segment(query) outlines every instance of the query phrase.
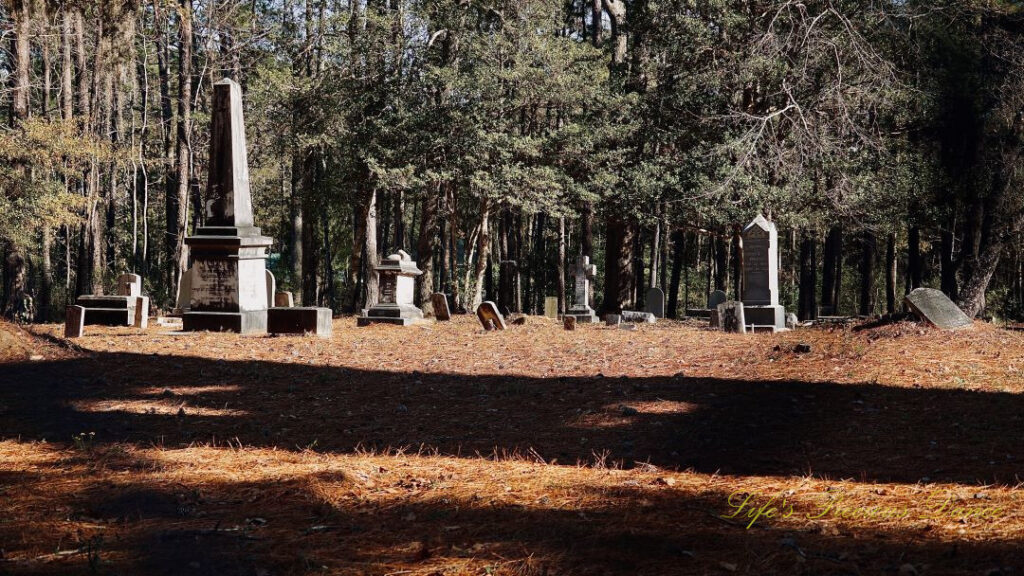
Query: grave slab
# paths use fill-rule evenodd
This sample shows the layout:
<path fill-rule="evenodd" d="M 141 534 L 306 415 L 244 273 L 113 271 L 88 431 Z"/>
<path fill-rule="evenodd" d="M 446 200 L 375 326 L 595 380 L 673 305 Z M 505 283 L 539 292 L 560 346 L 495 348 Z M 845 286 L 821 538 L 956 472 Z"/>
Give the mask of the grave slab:
<path fill-rule="evenodd" d="M 923 320 L 942 329 L 950 330 L 962 328 L 972 325 L 972 320 L 953 302 L 940 290 L 929 288 L 917 288 L 905 297 L 904 301 L 908 308 L 917 316 Z"/>
<path fill-rule="evenodd" d="M 274 334 L 313 334 L 322 338 L 330 338 L 332 334 L 332 314 L 330 308 L 320 307 L 274 307 L 267 310 L 267 332 Z"/>

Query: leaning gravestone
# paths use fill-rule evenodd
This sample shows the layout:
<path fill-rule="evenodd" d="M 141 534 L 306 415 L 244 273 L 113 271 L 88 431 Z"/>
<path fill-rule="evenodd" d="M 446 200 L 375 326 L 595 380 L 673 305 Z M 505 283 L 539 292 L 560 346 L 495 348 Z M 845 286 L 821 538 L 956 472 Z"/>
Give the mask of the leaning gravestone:
<path fill-rule="evenodd" d="M 917 288 L 905 297 L 905 302 L 909 309 L 918 317 L 942 329 L 956 329 L 972 325 L 972 320 L 943 293 L 939 290 L 928 288 Z"/>
<path fill-rule="evenodd" d="M 596 265 L 590 264 L 588 256 L 580 255 L 574 268 L 575 288 L 575 304 L 567 311 L 566 315 L 576 317 L 577 321 L 583 323 L 594 323 L 598 321 L 597 315 L 589 304 L 590 282 L 596 275 Z"/>
<path fill-rule="evenodd" d="M 652 287 L 646 291 L 645 308 L 646 312 L 653 314 L 657 318 L 665 318 L 665 293 L 660 288 Z"/>
<path fill-rule="evenodd" d="M 136 296 L 136 303 L 134 311 L 134 319 L 133 326 L 136 328 L 145 329 L 148 327 L 149 311 L 149 297 L 145 296 Z"/>
<path fill-rule="evenodd" d="M 553 319 L 557 320 L 558 316 L 558 297 L 546 297 L 544 303 L 544 316 Z"/>
<path fill-rule="evenodd" d="M 85 316 L 85 308 L 77 305 L 70 305 L 66 307 L 65 328 L 65 338 L 78 338 L 84 336 Z"/>
<path fill-rule="evenodd" d="M 746 334 L 745 306 L 742 302 L 732 301 L 728 301 L 718 305 L 717 310 L 721 329 L 726 332 Z"/>
<path fill-rule="evenodd" d="M 505 330 L 507 327 L 504 320 L 495 303 L 490 301 L 485 301 L 477 308 L 476 313 L 483 328 L 488 331 L 493 330 Z"/>
<path fill-rule="evenodd" d="M 448 321 L 451 319 L 450 308 L 449 310 L 447 295 L 443 293 L 433 293 L 431 298 L 433 311 L 437 321 Z"/>
<path fill-rule="evenodd" d="M 746 325 L 752 325 L 777 331 L 785 329 L 785 309 L 779 304 L 777 231 L 775 225 L 759 214 L 742 232 L 743 252 L 743 291 L 742 300 L 745 307 L 744 313 Z"/>
<path fill-rule="evenodd" d="M 273 239 L 262 235 L 260 229 L 254 226 L 249 180 L 241 88 L 233 80 L 225 79 L 213 84 L 207 198 L 205 203 L 206 225 L 198 228 L 195 234 L 185 239 L 194 260 L 189 311 L 183 314 L 183 330 L 188 331 L 230 331 L 242 333 L 265 333 L 267 328 L 267 311 L 270 298 L 265 264 L 267 248 L 271 245 Z"/>

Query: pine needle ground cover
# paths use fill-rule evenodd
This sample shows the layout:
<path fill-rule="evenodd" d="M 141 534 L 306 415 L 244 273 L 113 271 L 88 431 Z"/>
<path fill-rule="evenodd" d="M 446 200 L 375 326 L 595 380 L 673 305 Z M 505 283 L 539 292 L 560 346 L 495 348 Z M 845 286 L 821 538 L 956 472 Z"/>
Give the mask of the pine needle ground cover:
<path fill-rule="evenodd" d="M 909 323 L 859 331 L 841 327 L 804 329 L 777 335 L 730 335 L 668 320 L 630 332 L 589 324 L 569 333 L 555 322 L 534 317 L 504 333 L 481 331 L 474 318 L 458 316 L 451 324 L 356 328 L 354 318 L 335 319 L 333 339 L 178 333 L 155 325 L 147 330 L 93 327 L 73 346 L 60 339 L 61 326 L 0 327 L 0 574 L 411 574 L 1001 574 L 1024 568 L 1024 491 L 1024 334 L 979 323 L 967 331 L 943 332 Z"/>

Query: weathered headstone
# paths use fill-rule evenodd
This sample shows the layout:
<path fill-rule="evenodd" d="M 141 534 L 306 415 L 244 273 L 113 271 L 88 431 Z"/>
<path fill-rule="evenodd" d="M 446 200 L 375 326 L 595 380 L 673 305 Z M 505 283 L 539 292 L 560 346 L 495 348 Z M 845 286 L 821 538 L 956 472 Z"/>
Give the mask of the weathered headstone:
<path fill-rule="evenodd" d="M 660 288 L 652 287 L 646 291 L 645 306 L 645 310 L 653 315 L 657 318 L 665 318 L 665 293 Z"/>
<path fill-rule="evenodd" d="M 558 297 L 546 297 L 544 303 L 544 316 L 554 319 L 558 319 L 558 313 L 559 309 L 558 304 Z"/>
<path fill-rule="evenodd" d="M 381 261 L 376 268 L 379 278 L 379 301 L 357 319 L 357 326 L 366 326 L 373 323 L 386 323 L 406 326 L 423 317 L 423 312 L 414 304 L 415 280 L 422 272 L 407 252 L 400 250 Z"/>
<path fill-rule="evenodd" d="M 451 318 L 447 295 L 443 293 L 433 293 L 431 298 L 434 315 L 437 321 L 449 321 Z"/>
<path fill-rule="evenodd" d="M 134 319 L 133 326 L 136 328 L 145 329 L 148 327 L 149 311 L 149 297 L 145 296 L 137 296 L 134 312 Z"/>
<path fill-rule="evenodd" d="M 477 316 L 482 326 L 486 330 L 505 330 L 507 327 L 504 319 L 494 302 L 489 301 L 485 301 L 479 305 L 476 311 Z"/>
<path fill-rule="evenodd" d="M 621 323 L 622 317 L 618 314 L 605 314 L 605 320 L 606 326 L 617 326 Z"/>
<path fill-rule="evenodd" d="M 746 308 L 744 312 L 747 325 L 770 327 L 773 331 L 785 329 L 785 309 L 779 305 L 777 231 L 775 225 L 765 219 L 761 214 L 742 230 L 743 254 L 743 303 Z"/>
<path fill-rule="evenodd" d="M 183 327 L 185 331 L 207 330 L 246 333 L 266 333 L 267 309 L 270 302 L 265 263 L 267 250 L 273 239 L 262 235 L 260 229 L 254 226 L 249 181 L 241 89 L 237 83 L 229 79 L 223 79 L 213 85 L 207 196 L 204 206 L 206 214 L 205 226 L 198 228 L 195 234 L 185 239 L 194 261 L 189 312 L 183 314 Z"/>
<path fill-rule="evenodd" d="M 142 280 L 140 275 L 135 274 L 121 274 L 117 280 L 117 295 L 136 297 L 141 295 Z"/>
<path fill-rule="evenodd" d="M 268 310 L 268 332 L 274 334 L 305 334 L 310 333 L 323 338 L 330 338 L 332 334 L 332 326 L 331 309 L 324 307 L 275 307 Z"/>
<path fill-rule="evenodd" d="M 917 288 L 910 292 L 905 298 L 904 302 L 913 313 L 920 318 L 942 329 L 956 329 L 972 325 L 972 320 L 940 290 L 928 288 Z"/>
<path fill-rule="evenodd" d="M 565 315 L 563 318 L 563 328 L 566 330 L 572 331 L 576 329 L 577 321 L 577 317 L 569 315 Z"/>
<path fill-rule="evenodd" d="M 714 290 L 709 294 L 707 302 L 707 309 L 717 309 L 718 305 L 727 301 L 728 300 L 727 296 L 725 292 L 721 290 Z"/>
<path fill-rule="evenodd" d="M 654 314 L 648 312 L 624 310 L 621 314 L 621 319 L 623 322 L 638 323 L 657 323 Z"/>
<path fill-rule="evenodd" d="M 721 328 L 725 332 L 746 334 L 745 306 L 742 302 L 734 301 L 727 301 L 719 305 L 717 310 Z"/>
<path fill-rule="evenodd" d="M 78 338 L 84 336 L 85 316 L 85 308 L 77 305 L 70 305 L 66 307 L 65 325 L 64 338 Z"/>
<path fill-rule="evenodd" d="M 288 291 L 277 291 L 275 294 L 275 307 L 282 307 L 287 308 L 294 307 L 294 298 L 292 292 Z"/>
<path fill-rule="evenodd" d="M 580 255 L 573 270 L 575 281 L 575 304 L 567 311 L 566 315 L 573 316 L 581 323 L 593 323 L 599 321 L 589 302 L 590 282 L 596 275 L 596 266 L 591 264 L 588 256 Z"/>
<path fill-rule="evenodd" d="M 276 291 L 276 278 L 268 268 L 265 272 L 266 287 L 268 300 L 267 301 L 267 307 L 270 308 L 275 306 Z"/>

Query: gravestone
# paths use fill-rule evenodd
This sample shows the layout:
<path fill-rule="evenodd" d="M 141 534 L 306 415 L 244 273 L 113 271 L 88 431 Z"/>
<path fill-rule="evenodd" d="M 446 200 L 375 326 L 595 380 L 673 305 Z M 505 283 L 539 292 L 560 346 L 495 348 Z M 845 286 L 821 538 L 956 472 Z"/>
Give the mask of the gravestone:
<path fill-rule="evenodd" d="M 572 331 L 576 329 L 577 322 L 577 318 L 575 316 L 565 315 L 563 318 L 563 327 L 565 330 Z"/>
<path fill-rule="evenodd" d="M 549 318 L 556 319 L 558 318 L 558 297 L 546 297 L 544 303 L 544 316 Z"/>
<path fill-rule="evenodd" d="M 617 326 L 621 323 L 622 317 L 618 314 L 607 314 L 605 317 L 606 326 Z"/>
<path fill-rule="evenodd" d="M 505 330 L 507 327 L 505 321 L 496 304 L 490 301 L 485 301 L 479 305 L 476 311 L 477 316 L 483 328 L 488 331 L 493 330 Z"/>
<path fill-rule="evenodd" d="M 292 292 L 288 291 L 277 291 L 275 295 L 275 307 L 283 307 L 285 308 L 294 307 L 294 298 Z"/>
<path fill-rule="evenodd" d="M 136 303 L 134 311 L 134 318 L 133 327 L 141 329 L 145 329 L 148 327 L 149 309 L 149 297 L 145 296 L 136 296 Z"/>
<path fill-rule="evenodd" d="M 141 296 L 142 281 L 141 276 L 134 274 L 123 274 L 118 277 L 117 284 L 117 295 L 136 297 Z"/>
<path fill-rule="evenodd" d="M 665 318 L 665 293 L 660 288 L 652 287 L 646 291 L 645 306 L 645 311 L 651 313 L 657 318 Z"/>
<path fill-rule="evenodd" d="M 625 310 L 621 312 L 621 319 L 623 322 L 636 323 L 656 323 L 656 319 L 653 313 L 646 312 Z"/>
<path fill-rule="evenodd" d="M 742 232 L 743 252 L 743 290 L 742 301 L 745 307 L 744 313 L 746 325 L 768 327 L 773 331 L 785 330 L 785 309 L 779 304 L 778 271 L 778 243 L 776 226 L 759 214 Z"/>
<path fill-rule="evenodd" d="M 721 290 L 714 290 L 709 294 L 707 302 L 707 308 L 713 310 L 717 309 L 718 305 L 727 301 L 728 300 L 727 296 L 725 292 Z"/>
<path fill-rule="evenodd" d="M 423 318 L 423 312 L 414 304 L 415 280 L 422 272 L 407 252 L 400 250 L 384 259 L 375 267 L 379 277 L 379 301 L 357 319 L 357 326 L 366 326 L 373 323 L 385 323 L 405 326 Z"/>
<path fill-rule="evenodd" d="M 908 308 L 918 317 L 942 329 L 950 330 L 972 325 L 972 320 L 940 290 L 928 288 L 916 288 L 905 297 L 904 301 Z"/>
<path fill-rule="evenodd" d="M 431 298 L 433 311 L 437 321 L 449 321 L 451 317 L 450 311 L 448 303 L 447 295 L 443 293 L 433 293 Z"/>
<path fill-rule="evenodd" d="M 310 333 L 323 338 L 330 338 L 332 334 L 332 326 L 331 309 L 324 307 L 275 307 L 268 310 L 267 325 L 268 332 L 274 334 L 305 334 Z"/>
<path fill-rule="evenodd" d="M 735 301 L 728 301 L 718 305 L 718 315 L 721 329 L 726 332 L 746 334 L 746 330 L 745 307 L 744 303 Z"/>
<path fill-rule="evenodd" d="M 276 291 L 276 279 L 272 272 L 269 269 L 265 271 L 265 277 L 267 294 L 268 296 L 267 307 L 270 308 L 275 306 Z"/>
<path fill-rule="evenodd" d="M 211 111 L 210 148 L 208 164 L 208 183 L 204 207 L 206 214 L 205 226 L 199 227 L 194 235 L 185 239 L 194 261 L 191 282 L 189 310 L 183 314 L 183 330 L 188 331 L 231 331 L 246 334 L 267 332 L 267 306 L 271 303 L 265 264 L 267 248 L 271 245 L 273 239 L 262 235 L 259 228 L 254 226 L 249 180 L 241 88 L 232 80 L 224 79 L 214 84 Z"/>
<path fill-rule="evenodd" d="M 78 297 L 75 302 L 79 306 L 85 308 L 85 324 L 90 325 L 125 326 L 132 326 L 135 316 L 136 297 L 120 295 L 84 295 Z"/>
<path fill-rule="evenodd" d="M 590 306 L 589 298 L 590 292 L 590 283 L 596 275 L 596 266 L 591 264 L 588 256 L 579 255 L 573 270 L 575 281 L 575 304 L 567 311 L 566 315 L 573 316 L 581 323 L 593 323 L 598 321 L 597 315 Z"/>
<path fill-rule="evenodd" d="M 77 305 L 70 305 L 66 307 L 65 326 L 64 334 L 65 338 L 78 338 L 84 336 L 85 316 L 85 308 Z"/>

